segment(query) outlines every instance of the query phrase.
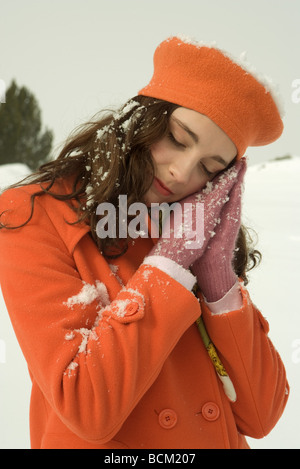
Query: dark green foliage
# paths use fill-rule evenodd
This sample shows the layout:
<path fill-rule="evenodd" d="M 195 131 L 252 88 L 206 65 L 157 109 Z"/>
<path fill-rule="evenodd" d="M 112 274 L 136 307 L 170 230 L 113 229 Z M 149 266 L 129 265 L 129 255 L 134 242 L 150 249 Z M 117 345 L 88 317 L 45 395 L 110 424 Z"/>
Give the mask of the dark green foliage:
<path fill-rule="evenodd" d="M 37 101 L 33 94 L 25 87 L 18 87 L 15 81 L 12 82 L 6 93 L 6 102 L 0 105 L 0 164 L 19 163 L 23 163 L 29 166 L 32 170 L 36 170 L 42 163 L 48 161 L 52 146 L 53 134 L 48 130 L 42 131 L 41 114 Z"/>

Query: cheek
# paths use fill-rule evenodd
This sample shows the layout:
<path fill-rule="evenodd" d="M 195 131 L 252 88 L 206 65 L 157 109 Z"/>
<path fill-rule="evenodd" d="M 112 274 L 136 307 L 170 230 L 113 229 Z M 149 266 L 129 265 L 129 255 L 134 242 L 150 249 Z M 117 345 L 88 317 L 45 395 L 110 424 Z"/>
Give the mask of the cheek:
<path fill-rule="evenodd" d="M 209 178 L 200 167 L 200 169 L 197 165 L 194 169 L 190 182 L 190 186 L 194 189 L 194 192 L 199 191 L 204 188 L 207 183 L 209 180 Z"/>
<path fill-rule="evenodd" d="M 190 195 L 196 192 L 198 192 L 202 190 L 205 187 L 208 180 L 209 179 L 207 179 L 203 177 L 195 177 L 195 178 L 189 185 L 186 191 L 188 193 L 185 195 Z"/>
<path fill-rule="evenodd" d="M 156 164 L 160 164 L 167 163 L 170 156 L 168 149 L 166 145 L 162 140 L 158 142 L 151 145 L 150 150 L 152 157 Z"/>
<path fill-rule="evenodd" d="M 199 176 L 194 176 L 189 183 L 189 184 L 182 188 L 181 193 L 180 200 L 200 191 L 205 187 L 208 180 L 209 179 Z"/>

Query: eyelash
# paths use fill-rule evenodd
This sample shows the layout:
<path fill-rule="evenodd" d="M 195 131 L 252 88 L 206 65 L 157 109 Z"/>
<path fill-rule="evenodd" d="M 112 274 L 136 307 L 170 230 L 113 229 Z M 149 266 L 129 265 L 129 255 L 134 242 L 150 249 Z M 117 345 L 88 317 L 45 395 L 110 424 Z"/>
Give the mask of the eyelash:
<path fill-rule="evenodd" d="M 169 140 L 176 146 L 181 148 L 185 148 L 187 147 L 183 144 L 177 141 L 174 136 L 170 131 L 168 134 L 168 136 Z"/>
<path fill-rule="evenodd" d="M 170 131 L 168 134 L 168 136 L 169 140 L 177 147 L 183 149 L 187 147 L 183 144 L 177 141 L 174 136 Z M 204 171 L 208 177 L 212 177 L 215 173 L 214 172 L 210 172 L 201 162 L 201 167 Z"/>
<path fill-rule="evenodd" d="M 204 171 L 209 178 L 213 177 L 215 174 L 215 172 L 210 172 L 201 162 L 201 165 Z"/>

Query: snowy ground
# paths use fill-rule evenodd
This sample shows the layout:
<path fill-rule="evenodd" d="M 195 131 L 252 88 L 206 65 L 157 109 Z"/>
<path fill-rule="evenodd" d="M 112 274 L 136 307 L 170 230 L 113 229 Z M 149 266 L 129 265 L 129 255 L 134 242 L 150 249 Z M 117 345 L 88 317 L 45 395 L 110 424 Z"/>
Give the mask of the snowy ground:
<path fill-rule="evenodd" d="M 270 435 L 261 440 L 248 439 L 251 448 L 300 448 L 300 433 L 299 429 L 300 405 L 300 307 L 296 296 L 300 275 L 300 156 L 289 159 L 278 160 L 255 166 L 250 166 L 246 176 L 244 203 L 244 223 L 257 231 L 259 239 L 257 247 L 263 252 L 263 262 L 251 275 L 248 288 L 254 302 L 261 310 L 270 323 L 270 337 L 280 353 L 285 363 L 291 389 L 291 395 L 284 415 Z M 1 294 L 0 295 L 0 448 L 29 448 L 28 412 L 30 391 L 30 385 L 25 362 L 20 351 L 11 326 Z M 28 170 L 22 165 L 0 165 L 0 189 L 4 187 L 27 174 Z"/>
<path fill-rule="evenodd" d="M 250 445 L 254 448 L 300 448 L 300 433 L 299 429 L 300 407 L 300 307 L 297 297 L 300 274 L 300 186 L 299 182 L 300 168 L 300 157 L 269 162 L 249 168 L 246 178 L 244 204 L 244 223 L 254 228 L 258 234 L 259 241 L 257 246 L 263 255 L 262 265 L 252 271 L 248 288 L 253 301 L 260 309 L 270 324 L 270 336 L 274 344 L 281 355 L 286 367 L 288 378 L 291 388 L 290 398 L 283 416 L 275 428 L 265 439 L 256 441 L 249 439 Z"/>

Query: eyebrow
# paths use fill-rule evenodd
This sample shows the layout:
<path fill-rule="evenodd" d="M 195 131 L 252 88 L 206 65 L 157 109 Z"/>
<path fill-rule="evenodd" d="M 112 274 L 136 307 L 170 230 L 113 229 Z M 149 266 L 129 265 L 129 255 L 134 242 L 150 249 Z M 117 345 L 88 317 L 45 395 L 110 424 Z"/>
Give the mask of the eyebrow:
<path fill-rule="evenodd" d="M 191 136 L 195 143 L 199 143 L 199 139 L 197 135 L 187 126 L 182 122 L 173 116 L 172 115 L 172 119 L 184 130 Z M 220 156 L 218 155 L 210 157 L 221 164 L 225 167 L 227 167 L 228 163 Z"/>
<path fill-rule="evenodd" d="M 199 139 L 197 135 L 182 122 L 176 118 L 172 116 L 172 119 L 182 128 L 190 135 L 195 142 L 196 143 L 200 142 L 199 141 Z"/>

